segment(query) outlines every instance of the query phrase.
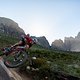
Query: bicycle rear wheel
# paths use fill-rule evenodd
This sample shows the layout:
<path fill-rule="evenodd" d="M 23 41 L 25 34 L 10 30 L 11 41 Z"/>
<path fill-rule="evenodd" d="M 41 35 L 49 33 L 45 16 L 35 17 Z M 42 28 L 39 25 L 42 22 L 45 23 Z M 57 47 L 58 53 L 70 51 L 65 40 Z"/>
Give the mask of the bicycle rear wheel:
<path fill-rule="evenodd" d="M 11 68 L 15 68 L 25 63 L 28 59 L 28 57 L 27 52 L 23 51 L 14 51 L 14 54 L 11 55 L 11 54 L 5 57 L 7 58 L 4 58 L 4 63 L 7 67 Z"/>

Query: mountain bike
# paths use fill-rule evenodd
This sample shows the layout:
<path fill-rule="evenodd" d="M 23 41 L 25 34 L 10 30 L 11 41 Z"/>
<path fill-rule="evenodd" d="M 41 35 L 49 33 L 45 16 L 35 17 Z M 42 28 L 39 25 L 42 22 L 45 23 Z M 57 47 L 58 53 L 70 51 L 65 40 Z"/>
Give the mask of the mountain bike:
<path fill-rule="evenodd" d="M 2 54 L 0 54 L 0 56 L 4 56 L 3 59 L 4 64 L 8 67 L 11 68 L 15 68 L 23 64 L 27 61 L 29 61 L 29 52 L 24 49 L 26 48 L 22 47 L 17 48 L 13 47 L 15 48 L 7 47 L 2 49 L 1 48 Z"/>

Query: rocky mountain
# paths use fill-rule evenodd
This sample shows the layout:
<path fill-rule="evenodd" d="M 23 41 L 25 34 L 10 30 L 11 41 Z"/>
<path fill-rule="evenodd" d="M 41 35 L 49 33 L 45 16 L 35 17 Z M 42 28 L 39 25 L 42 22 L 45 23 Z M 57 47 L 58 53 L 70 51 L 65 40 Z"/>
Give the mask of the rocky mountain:
<path fill-rule="evenodd" d="M 41 36 L 43 37 L 37 37 L 37 39 L 41 46 L 42 46 L 46 48 L 50 48 L 49 42 L 48 41 L 45 36 Z"/>
<path fill-rule="evenodd" d="M 12 36 L 18 37 L 22 34 L 26 34 L 25 33 L 23 30 L 23 29 L 20 28 L 16 22 L 10 19 L 2 17 L 0 17 L 0 33 L 1 33 Z"/>
<path fill-rule="evenodd" d="M 55 40 L 53 43 L 52 41 L 51 48 L 55 49 L 64 50 L 64 44 L 62 40 L 60 38 L 59 40 Z"/>
<path fill-rule="evenodd" d="M 51 47 L 52 49 L 56 49 L 70 51 L 80 51 L 80 31 L 77 36 L 74 37 L 76 38 L 70 37 L 66 37 L 64 38 L 64 42 L 60 39 L 58 40 L 54 40 L 56 41 L 52 42 Z M 14 21 L 8 18 L 0 17 L 0 34 L 11 35 L 9 36 L 16 37 L 20 37 L 20 35 L 25 34 L 24 30 L 20 28 L 18 24 Z M 45 36 L 41 36 L 43 37 L 36 37 L 38 41 L 38 42 L 41 46 L 46 48 L 50 48 L 49 42 L 48 41 Z"/>
<path fill-rule="evenodd" d="M 78 36 L 75 36 L 75 39 L 80 39 L 80 32 L 76 35 Z"/>
<path fill-rule="evenodd" d="M 0 17 L 0 34 L 3 34 L 8 35 L 14 37 L 19 37 L 23 34 L 25 34 L 24 30 L 20 28 L 18 24 L 14 21 L 8 18 Z M 38 42 L 41 46 L 46 48 L 50 48 L 49 42 L 48 41 L 45 36 L 41 36 L 43 37 L 36 37 L 38 41 Z"/>
<path fill-rule="evenodd" d="M 50 48 L 49 42 L 48 41 L 45 36 L 38 37 L 32 36 L 32 38 L 36 38 L 37 40 L 37 44 L 38 44 L 45 48 Z"/>
<path fill-rule="evenodd" d="M 80 50 L 80 31 L 77 36 L 74 37 L 76 38 L 70 37 L 66 37 L 64 38 L 64 42 L 63 42 L 60 40 L 54 40 L 56 41 L 52 42 L 52 46 L 51 44 L 52 48 L 55 48 L 55 45 L 57 49 L 69 51 L 75 51 L 79 52 Z"/>

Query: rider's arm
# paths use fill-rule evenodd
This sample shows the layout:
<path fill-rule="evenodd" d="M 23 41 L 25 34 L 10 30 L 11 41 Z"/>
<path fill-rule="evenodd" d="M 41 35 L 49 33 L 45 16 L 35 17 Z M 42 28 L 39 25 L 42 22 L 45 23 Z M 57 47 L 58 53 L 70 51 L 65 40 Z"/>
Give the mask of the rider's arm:
<path fill-rule="evenodd" d="M 17 43 L 11 46 L 12 47 L 20 46 L 22 43 L 25 44 L 25 40 L 22 36 L 21 39 L 18 43 Z"/>
<path fill-rule="evenodd" d="M 11 47 L 15 47 L 20 45 L 21 43 L 22 45 L 22 41 L 19 41 L 19 42 L 11 46 Z"/>

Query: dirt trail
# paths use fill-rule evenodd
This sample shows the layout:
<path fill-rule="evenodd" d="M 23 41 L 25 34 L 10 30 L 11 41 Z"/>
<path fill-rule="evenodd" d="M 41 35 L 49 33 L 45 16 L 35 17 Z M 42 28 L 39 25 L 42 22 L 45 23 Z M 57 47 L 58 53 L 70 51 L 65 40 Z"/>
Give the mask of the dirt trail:
<path fill-rule="evenodd" d="M 18 71 L 18 69 L 15 68 L 8 68 L 4 65 L 3 60 L 2 58 L 0 58 L 0 65 L 3 68 L 0 71 L 3 69 L 2 74 L 4 70 L 5 74 L 7 74 L 9 76 L 10 79 L 8 79 L 8 80 L 32 80 L 31 79 L 27 77 L 27 75 L 22 74 Z M 4 80 L 4 79 L 1 79 L 1 80 Z M 3 74 L 3 75 L 5 75 Z M 7 79 L 6 80 L 7 80 Z"/>
<path fill-rule="evenodd" d="M 15 79 L 16 80 L 32 80 L 28 77 L 26 76 L 28 75 L 21 74 L 17 69 L 13 68 L 9 68 L 10 72 L 14 75 Z"/>

